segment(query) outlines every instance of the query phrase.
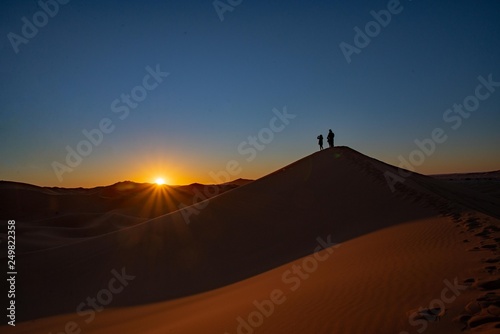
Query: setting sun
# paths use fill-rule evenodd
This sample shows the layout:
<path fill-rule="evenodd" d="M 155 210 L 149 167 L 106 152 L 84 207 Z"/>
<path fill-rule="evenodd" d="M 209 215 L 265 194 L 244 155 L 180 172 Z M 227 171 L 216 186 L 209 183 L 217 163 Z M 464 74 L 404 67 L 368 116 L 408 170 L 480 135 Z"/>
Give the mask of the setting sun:
<path fill-rule="evenodd" d="M 161 185 L 165 184 L 165 179 L 160 177 L 161 178 L 157 178 L 155 181 L 155 182 L 157 185 Z"/>

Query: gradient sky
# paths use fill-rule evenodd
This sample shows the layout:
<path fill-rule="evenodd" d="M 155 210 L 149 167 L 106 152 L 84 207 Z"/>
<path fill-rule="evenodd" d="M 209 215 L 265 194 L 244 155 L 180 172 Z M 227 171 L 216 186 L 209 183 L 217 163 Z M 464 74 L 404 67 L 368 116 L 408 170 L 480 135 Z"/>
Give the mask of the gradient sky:
<path fill-rule="evenodd" d="M 398 165 L 400 156 L 408 160 L 417 147 L 414 141 L 429 138 L 434 129 L 441 128 L 447 138 L 414 169 L 423 174 L 500 170 L 500 87 L 496 87 L 461 123 L 443 120 L 446 110 L 474 95 L 481 75 L 500 83 L 500 3 L 496 1 L 455 1 L 403 0 L 387 25 L 373 32 L 369 44 L 352 55 L 349 64 L 340 47 L 342 41 L 354 46 L 355 26 L 365 31 L 365 25 L 375 19 L 369 12 L 386 10 L 391 1 L 244 1 L 223 14 L 223 22 L 211 1 L 72 1 L 59 7 L 58 12 L 39 28 L 37 35 L 18 45 L 17 54 L 9 38 L 9 32 L 22 36 L 23 18 L 43 20 L 40 4 L 35 1 L 4 0 L 0 6 L 1 51 L 0 136 L 0 179 L 50 186 L 70 187 L 106 185 L 125 180 L 149 182 L 162 175 L 170 184 L 214 183 L 210 173 L 225 170 L 229 160 L 238 162 L 232 178 L 257 178 L 318 150 L 316 136 L 333 128 L 336 145 L 345 145 L 387 163 Z M 63 173 L 60 181 L 53 170 L 53 161 L 66 165 L 67 146 L 75 149 L 85 137 L 81 131 L 96 129 L 105 118 L 111 119 L 113 128 L 71 172 Z M 170 74 L 126 115 L 111 108 L 113 102 L 142 84 L 148 67 Z M 285 107 L 288 113 L 296 116 L 249 161 L 250 153 L 242 154 L 237 149 L 249 149 L 248 136 L 267 135 L 274 108 L 282 112 Z M 484 95 L 489 91 L 483 87 L 480 93 Z"/>

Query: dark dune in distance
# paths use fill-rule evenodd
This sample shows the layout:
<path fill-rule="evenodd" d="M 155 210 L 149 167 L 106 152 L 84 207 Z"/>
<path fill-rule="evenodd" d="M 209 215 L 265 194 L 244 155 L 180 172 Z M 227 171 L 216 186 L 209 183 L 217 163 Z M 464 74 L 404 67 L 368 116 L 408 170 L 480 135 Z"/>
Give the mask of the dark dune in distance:
<path fill-rule="evenodd" d="M 22 218 L 26 218 L 55 215 L 82 209 L 82 204 L 87 212 L 103 213 L 112 210 L 125 210 L 130 207 L 130 201 L 142 200 L 150 196 L 152 192 L 166 191 L 171 195 L 173 203 L 167 203 L 168 207 L 156 208 L 152 211 L 143 211 L 139 210 L 126 212 L 132 215 L 143 218 L 152 218 L 170 212 L 175 208 L 171 204 L 177 205 L 181 203 L 191 206 L 196 191 L 201 192 L 206 198 L 211 197 L 213 192 L 219 194 L 248 183 L 253 180 L 239 179 L 224 184 L 216 185 L 206 185 L 197 183 L 175 186 L 146 183 L 139 183 L 128 181 L 119 182 L 113 185 L 90 188 L 80 188 L 42 187 L 18 182 L 0 181 L 0 199 L 5 206 L 1 215 L 6 216 L 10 215 Z M 208 189 L 214 187 L 218 189 Z"/>
<path fill-rule="evenodd" d="M 421 309 L 440 296 L 445 280 L 458 282 L 468 289 L 438 312 L 440 321 L 426 319 L 426 333 L 453 333 L 463 328 L 493 332 L 500 322 L 490 307 L 500 300 L 496 262 L 500 262 L 500 200 L 491 194 L 449 180 L 412 173 L 391 191 L 387 184 L 386 173 L 398 174 L 400 169 L 364 155 L 347 147 L 337 147 L 312 154 L 255 181 L 242 180 L 217 186 L 221 193 L 196 206 L 197 194 L 207 192 L 209 186 L 199 184 L 171 187 L 123 182 L 111 186 L 88 189 L 55 189 L 5 182 L 0 183 L 0 196 L 10 207 L 2 215 L 16 215 L 19 240 L 18 286 L 19 322 L 14 333 L 59 332 L 70 320 L 76 323 L 87 333 L 122 333 L 134 328 L 135 332 L 235 333 L 240 318 L 249 321 L 247 316 L 256 310 L 255 302 L 269 299 L 271 291 L 282 290 L 284 302 L 256 328 L 255 333 L 386 333 L 413 332 L 420 328 L 409 320 L 423 319 L 429 310 Z M 75 308 L 108 284 L 112 270 L 123 268 L 134 278 L 93 321 L 87 324 Z M 487 291 L 492 302 L 477 304 Z M 296 272 L 297 268 L 310 268 L 301 276 Z M 179 210 L 180 203 L 187 205 Z"/>
<path fill-rule="evenodd" d="M 492 171 L 490 172 L 460 173 L 450 174 L 432 175 L 432 177 L 452 182 L 456 184 L 459 184 L 469 189 L 472 189 L 487 195 L 500 199 L 500 171 Z"/>
<path fill-rule="evenodd" d="M 18 252 L 31 251 L 54 246 L 53 242 L 45 243 L 41 242 L 57 235 L 58 245 L 70 242 L 76 238 L 82 238 L 91 237 L 129 226 L 178 210 L 181 205 L 188 206 L 248 183 L 253 180 L 238 179 L 233 181 L 218 185 L 205 185 L 196 183 L 188 185 L 172 186 L 126 181 L 107 186 L 102 186 L 91 188 L 77 188 L 43 187 L 18 182 L 0 181 L 0 198 L 2 209 L 0 213 L 0 219 L 5 220 L 15 218 L 22 222 L 22 226 L 18 226 Z M 68 234 L 68 229 L 72 230 L 69 238 L 61 237 Z M 46 229 L 50 229 L 50 233 L 46 233 Z"/>

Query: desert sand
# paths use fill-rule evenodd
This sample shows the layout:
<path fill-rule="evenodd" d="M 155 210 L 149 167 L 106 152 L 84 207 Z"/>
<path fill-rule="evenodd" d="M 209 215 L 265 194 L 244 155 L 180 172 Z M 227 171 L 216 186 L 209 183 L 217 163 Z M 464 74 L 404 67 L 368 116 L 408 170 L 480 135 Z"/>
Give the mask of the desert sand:
<path fill-rule="evenodd" d="M 178 188 L 136 184 L 127 182 L 110 187 L 66 190 L 2 182 L 2 219 L 16 219 L 18 235 L 16 313 L 16 326 L 1 326 L 4 333 L 404 333 L 500 333 L 500 277 L 499 273 L 500 199 L 488 191 L 450 180 L 403 171 L 346 147 L 338 147 L 315 153 L 255 181 L 211 187 L 213 197 L 203 201 L 197 194 L 206 190 L 202 185 Z M 407 175 L 391 190 L 387 181 L 387 172 L 396 175 Z"/>

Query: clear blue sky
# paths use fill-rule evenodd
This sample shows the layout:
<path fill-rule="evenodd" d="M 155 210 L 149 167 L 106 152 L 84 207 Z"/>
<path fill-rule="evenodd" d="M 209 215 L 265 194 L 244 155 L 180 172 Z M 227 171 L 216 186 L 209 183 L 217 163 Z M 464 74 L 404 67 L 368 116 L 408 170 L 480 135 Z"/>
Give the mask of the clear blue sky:
<path fill-rule="evenodd" d="M 429 138 L 434 129 L 442 128 L 447 138 L 414 169 L 422 173 L 464 172 L 500 169 L 500 87 L 480 88 L 483 98 L 466 119 L 457 120 L 458 113 L 448 114 L 448 122 L 443 119 L 447 109 L 475 95 L 480 76 L 500 83 L 500 3 L 496 1 L 455 1 L 405 0 L 396 6 L 397 1 L 244 1 L 219 16 L 212 1 L 73 1 L 58 5 L 58 12 L 52 17 L 39 13 L 45 5 L 53 12 L 55 0 L 38 2 L 5 0 L 0 5 L 1 51 L 0 140 L 0 179 L 63 187 L 105 185 L 124 180 L 148 182 L 161 175 L 172 183 L 213 182 L 210 173 L 225 170 L 228 161 L 237 161 L 232 178 L 258 178 L 317 150 L 316 136 L 331 129 L 336 133 L 335 145 L 346 145 L 385 162 L 397 165 L 401 156 L 408 160 L 417 147 L 414 141 Z M 66 166 L 67 145 L 76 150 L 78 143 L 86 139 L 82 131 L 97 128 L 102 119 L 109 119 L 108 130 L 72 170 L 55 175 L 54 161 Z M 397 11 L 385 27 L 372 25 L 370 43 L 351 55 L 349 64 L 340 46 L 342 42 L 355 46 L 355 26 L 364 31 L 367 23 L 374 20 L 371 11 L 387 10 L 388 6 Z M 296 116 L 277 132 L 269 139 L 269 131 L 261 132 L 268 143 L 258 142 L 260 148 L 250 161 L 248 136 L 256 136 L 275 118 L 273 107 L 282 112 L 285 106 L 288 113 Z M 122 94 L 130 94 L 134 87 L 136 95 L 146 91 L 148 95 L 132 109 L 120 100 Z M 20 42 L 13 34 L 23 39 L 23 17 L 40 25 L 37 34 Z M 142 87 L 148 68 L 170 73 L 156 82 L 151 76 L 146 82 L 155 89 L 147 91 Z M 116 108 L 123 107 L 119 113 L 110 106 L 117 99 Z"/>

